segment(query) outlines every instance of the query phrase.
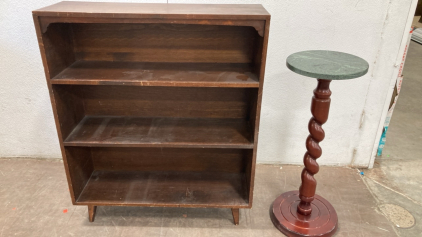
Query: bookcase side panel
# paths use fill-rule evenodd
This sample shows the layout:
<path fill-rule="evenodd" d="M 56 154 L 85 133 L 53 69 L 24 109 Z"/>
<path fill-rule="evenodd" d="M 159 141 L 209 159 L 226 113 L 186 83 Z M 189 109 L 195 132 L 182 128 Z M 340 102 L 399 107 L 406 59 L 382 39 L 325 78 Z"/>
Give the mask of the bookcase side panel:
<path fill-rule="evenodd" d="M 259 75 L 259 81 L 260 85 L 258 91 L 256 99 L 256 106 L 251 110 L 254 117 L 252 120 L 254 124 L 254 147 L 252 156 L 251 161 L 251 165 L 249 171 L 246 171 L 248 181 L 249 185 L 249 206 L 252 207 L 254 186 L 257 154 L 258 143 L 259 131 L 259 125 L 260 121 L 262 100 L 264 81 L 265 71 L 267 52 L 269 33 L 270 21 L 270 16 L 268 16 L 265 22 L 264 35 L 256 41 L 259 43 L 257 53 L 255 64 L 256 73 Z"/>
<path fill-rule="evenodd" d="M 71 180 L 73 193 L 75 197 L 75 200 L 77 200 L 88 181 L 91 175 L 94 170 L 94 168 L 91 156 L 91 148 L 85 147 L 65 147 L 65 151 L 67 159 L 67 164 L 69 169 L 69 173 Z"/>
<path fill-rule="evenodd" d="M 49 31 L 53 38 L 57 37 L 59 42 L 63 42 L 63 49 L 58 49 L 66 55 L 62 56 L 57 52 L 52 52 L 56 46 L 52 45 L 51 38 L 47 37 L 45 32 L 43 34 L 40 23 L 40 16 L 33 14 L 34 23 L 41 56 L 43 63 L 45 75 L 54 117 L 59 141 L 62 154 L 63 162 L 67 178 L 70 195 L 73 203 L 76 203 L 76 197 L 74 191 L 74 186 L 72 182 L 71 174 L 72 172 L 68 162 L 66 148 L 64 147 L 63 140 L 66 135 L 67 137 L 66 131 L 64 137 L 61 128 L 62 126 L 59 120 L 58 110 L 61 106 L 57 106 L 52 84 L 51 85 L 50 80 L 54 75 L 54 74 L 59 72 L 70 64 L 75 59 L 72 58 L 73 50 L 70 45 L 71 39 L 60 36 L 60 33 Z M 53 60 L 57 58 L 57 62 Z M 65 34 L 66 29 L 63 29 Z"/>
<path fill-rule="evenodd" d="M 61 132 L 62 139 L 65 140 L 66 138 L 84 117 L 85 115 L 82 92 L 79 87 L 75 86 L 70 86 L 52 85 L 53 94 L 56 108 L 57 117 L 59 124 Z"/>

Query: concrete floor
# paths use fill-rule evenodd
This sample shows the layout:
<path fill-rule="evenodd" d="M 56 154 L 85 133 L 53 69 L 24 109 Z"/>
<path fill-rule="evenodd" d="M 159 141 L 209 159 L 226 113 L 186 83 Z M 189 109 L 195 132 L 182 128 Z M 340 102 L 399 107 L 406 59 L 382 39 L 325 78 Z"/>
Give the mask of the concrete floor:
<path fill-rule="evenodd" d="M 422 17 L 420 16 L 415 16 L 412 23 L 412 26 L 419 28 L 420 28 L 422 27 L 422 23 L 419 22 L 419 19 Z"/>
<path fill-rule="evenodd" d="M 19 159 L 0 159 L 0 236 L 131 236 L 239 236 L 243 237 L 252 236 L 264 237 L 269 236 L 283 236 L 273 226 L 270 220 L 268 212 L 270 204 L 282 192 L 297 189 L 299 185 L 299 178 L 302 167 L 296 166 L 282 166 L 258 165 L 255 186 L 254 205 L 252 209 L 240 209 L 240 226 L 233 225 L 230 209 L 174 208 L 122 207 L 98 207 L 95 222 L 88 222 L 87 206 L 73 206 L 71 203 L 63 167 L 63 163 L 59 160 Z M 329 200 L 336 209 L 340 220 L 337 236 L 396 236 L 393 226 L 377 209 L 377 203 L 355 169 L 336 167 L 322 167 L 318 177 L 319 184 L 317 193 L 323 193 L 325 198 Z"/>
<path fill-rule="evenodd" d="M 62 162 L 58 160 L 28 159 L 0 159 L 0 236 L 166 236 L 257 236 L 261 237 L 272 236 L 283 236 L 273 226 L 268 215 L 268 210 L 271 203 L 280 193 L 298 188 L 301 166 L 280 166 L 257 165 L 254 204 L 253 209 L 242 209 L 240 213 L 240 226 L 233 225 L 230 209 L 149 208 L 145 207 L 98 207 L 95 223 L 88 223 L 87 206 L 75 206 L 71 204 Z M 384 236 L 400 236 L 405 237 L 422 236 L 422 175 L 419 167 L 422 167 L 422 121 L 420 117 L 422 113 L 422 76 L 422 46 L 412 41 L 404 71 L 405 78 L 400 96 L 391 122 L 383 155 L 376 160 L 375 169 L 362 171 L 366 174 L 362 177 L 356 169 L 336 167 L 322 167 L 318 177 L 319 185 L 317 191 L 330 201 L 337 210 L 339 218 L 339 228 L 336 236 Z M 399 228 L 389 221 L 390 215 L 384 211 L 388 204 L 398 205 L 408 210 L 416 218 L 416 224 L 409 228 Z M 398 218 L 407 221 L 406 216 L 396 211 Z"/>
<path fill-rule="evenodd" d="M 387 134 L 385 147 L 382 156 L 376 159 L 374 169 L 365 171 L 364 180 L 374 195 L 378 205 L 389 204 L 396 204 L 406 209 L 414 216 L 416 224 L 410 228 L 395 228 L 399 236 L 422 236 L 422 174 L 421 170 L 422 164 L 422 93 L 422 45 L 412 41 L 410 45 L 403 73 L 404 78 L 401 90 Z"/>

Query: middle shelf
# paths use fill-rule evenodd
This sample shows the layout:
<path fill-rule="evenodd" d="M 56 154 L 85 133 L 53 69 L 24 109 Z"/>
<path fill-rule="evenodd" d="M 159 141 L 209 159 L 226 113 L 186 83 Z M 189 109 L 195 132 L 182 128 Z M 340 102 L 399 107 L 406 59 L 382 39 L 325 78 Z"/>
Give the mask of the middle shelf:
<path fill-rule="evenodd" d="M 223 87 L 246 88 L 259 88 L 259 81 L 257 76 L 253 72 L 252 65 L 247 63 L 174 63 L 152 62 L 101 61 L 86 61 L 80 60 L 75 62 L 51 79 L 51 84 L 86 85 L 116 85 L 149 86 L 191 87 Z"/>
<path fill-rule="evenodd" d="M 85 116 L 64 141 L 65 146 L 107 147 L 185 147 L 208 148 L 230 148 L 253 149 L 254 145 L 252 138 L 253 134 L 250 126 L 245 119 L 227 118 L 189 118 L 155 117 L 138 117 L 116 116 Z"/>

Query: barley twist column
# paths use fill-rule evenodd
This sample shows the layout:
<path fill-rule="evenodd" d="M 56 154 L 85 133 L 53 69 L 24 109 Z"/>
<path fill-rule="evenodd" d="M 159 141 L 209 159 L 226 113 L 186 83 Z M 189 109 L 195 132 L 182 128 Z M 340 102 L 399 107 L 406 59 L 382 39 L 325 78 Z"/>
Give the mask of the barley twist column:
<path fill-rule="evenodd" d="M 322 153 L 322 150 L 318 143 L 324 139 L 325 135 L 322 125 L 328 120 L 329 108 L 331 100 L 330 98 L 331 94 L 329 87 L 331 80 L 318 79 L 318 85 L 314 92 L 314 96 L 312 99 L 311 110 L 313 117 L 309 120 L 308 129 L 310 133 L 306 141 L 306 147 L 307 151 L 304 157 L 304 162 L 305 168 L 303 169 L 301 177 L 302 183 L 299 189 L 299 197 L 301 200 L 296 210 L 303 215 L 307 215 L 311 214 L 311 203 L 314 198 L 317 183 L 314 176 L 319 170 L 319 166 L 315 159 L 320 157 Z"/>
<path fill-rule="evenodd" d="M 368 63 L 364 60 L 356 56 L 340 52 L 320 50 L 298 52 L 287 57 L 287 67 L 291 70 L 299 74 L 310 77 L 318 78 L 318 84 L 314 92 L 311 105 L 311 112 L 313 116 L 309 121 L 308 128 L 310 134 L 306 140 L 306 152 L 303 160 L 305 167 L 302 172 L 301 177 L 301 185 L 298 191 L 291 191 L 281 194 L 273 203 L 270 208 L 270 216 L 273 223 L 277 229 L 288 236 L 296 237 L 301 236 L 315 236 L 326 237 L 331 236 L 336 232 L 338 219 L 335 209 L 327 200 L 316 194 L 317 181 L 314 176 L 319 170 L 319 166 L 316 160 L 322 156 L 322 150 L 319 144 L 325 137 L 325 133 L 321 126 L 327 121 L 329 112 L 331 91 L 329 85 L 332 80 L 341 80 L 357 78 L 366 74 L 369 67 Z"/>

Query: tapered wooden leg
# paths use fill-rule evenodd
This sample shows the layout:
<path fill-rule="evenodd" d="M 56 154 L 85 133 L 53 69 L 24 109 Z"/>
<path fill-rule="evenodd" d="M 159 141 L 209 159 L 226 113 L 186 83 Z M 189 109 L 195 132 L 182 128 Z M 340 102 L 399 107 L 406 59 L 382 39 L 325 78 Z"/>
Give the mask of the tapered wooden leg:
<path fill-rule="evenodd" d="M 89 219 L 90 222 L 93 222 L 95 218 L 96 210 L 97 206 L 92 205 L 88 205 Z"/>
<path fill-rule="evenodd" d="M 237 208 L 232 208 L 231 211 L 232 209 L 233 221 L 234 219 L 234 224 L 237 225 L 239 224 L 239 209 Z"/>

